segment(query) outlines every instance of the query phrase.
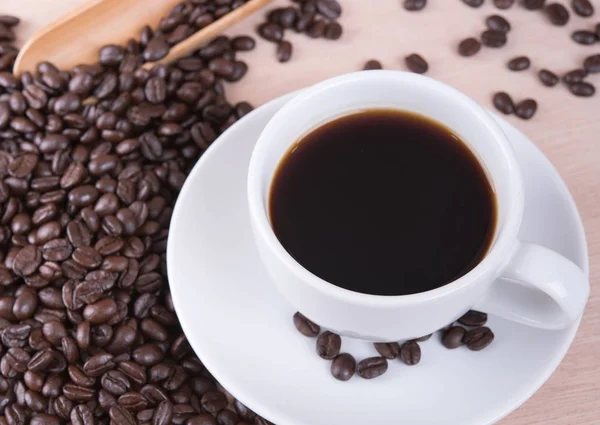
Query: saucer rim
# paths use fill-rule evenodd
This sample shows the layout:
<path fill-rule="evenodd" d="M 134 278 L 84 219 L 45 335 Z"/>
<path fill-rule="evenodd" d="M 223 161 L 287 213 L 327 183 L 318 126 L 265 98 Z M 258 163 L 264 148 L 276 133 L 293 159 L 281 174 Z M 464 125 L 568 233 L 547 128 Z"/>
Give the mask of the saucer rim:
<path fill-rule="evenodd" d="M 211 146 L 202 156 L 194 166 L 180 191 L 178 199 L 173 211 L 170 227 L 170 231 L 179 225 L 177 219 L 182 203 L 178 201 L 189 194 L 195 184 L 195 175 L 199 173 L 203 166 L 226 144 L 226 140 L 242 126 L 265 110 L 279 108 L 303 90 L 299 90 L 281 96 L 262 105 L 251 112 L 226 130 Z M 204 361 L 208 358 L 201 348 L 200 340 L 194 342 L 188 337 L 189 343 L 206 368 L 228 392 L 246 406 L 261 416 L 278 425 L 290 425 L 296 422 L 293 418 L 288 417 L 285 412 L 274 410 L 254 397 L 246 390 L 227 379 L 227 373 L 219 374 L 220 368 L 218 360 L 212 363 L 209 359 L 210 366 Z M 524 391 L 522 396 L 505 405 L 484 422 L 473 422 L 472 425 L 493 425 L 516 410 L 534 395 L 556 370 L 571 347 L 581 323 L 583 314 L 568 330 L 553 359 L 547 363 L 544 371 L 537 380 L 532 380 L 528 391 Z M 577 264 L 581 264 L 586 275 L 589 279 L 589 253 L 586 235 L 581 217 L 575 201 L 565 182 L 554 165 L 528 136 L 493 111 L 485 109 L 501 126 L 504 132 L 504 125 L 521 134 L 529 144 L 547 163 L 557 178 L 557 190 L 561 192 L 566 199 L 571 215 L 575 217 L 576 226 L 583 243 Z M 186 335 L 193 335 L 194 324 L 178 316 L 182 329 Z M 172 283 L 172 273 L 168 273 L 170 287 L 174 306 L 177 314 L 179 296 Z M 173 238 L 169 238 L 167 245 L 167 270 L 171 269 L 168 264 L 173 264 Z"/>

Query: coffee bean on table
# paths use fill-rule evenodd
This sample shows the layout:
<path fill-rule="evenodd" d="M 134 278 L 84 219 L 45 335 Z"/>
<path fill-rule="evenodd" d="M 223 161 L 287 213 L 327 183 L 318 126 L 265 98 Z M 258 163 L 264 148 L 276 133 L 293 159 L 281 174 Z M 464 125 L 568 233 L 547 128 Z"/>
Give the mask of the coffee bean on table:
<path fill-rule="evenodd" d="M 587 77 L 588 73 L 589 72 L 584 69 L 576 69 L 566 73 L 562 78 L 563 82 L 570 84 L 583 81 L 584 78 Z"/>
<path fill-rule="evenodd" d="M 465 39 L 460 42 L 458 47 L 458 51 L 461 56 L 468 57 L 472 56 L 479 52 L 481 48 L 481 43 L 475 37 L 470 37 Z"/>
<path fill-rule="evenodd" d="M 390 343 L 374 343 L 375 348 L 381 356 L 391 360 L 396 358 L 400 352 L 400 345 L 394 341 Z"/>
<path fill-rule="evenodd" d="M 465 4 L 471 7 L 475 8 L 479 7 L 483 4 L 484 0 L 462 0 L 464 4 Z"/>
<path fill-rule="evenodd" d="M 331 366 L 331 373 L 333 377 L 341 381 L 347 381 L 352 378 L 355 373 L 356 369 L 356 361 L 353 356 L 347 353 L 341 353 L 333 359 Z"/>
<path fill-rule="evenodd" d="M 576 82 L 568 85 L 570 92 L 576 96 L 583 97 L 592 97 L 595 93 L 595 86 L 587 82 L 581 82 Z"/>
<path fill-rule="evenodd" d="M 491 344 L 494 338 L 493 332 L 487 327 L 478 327 L 473 329 L 472 329 L 465 334 L 463 338 L 463 342 L 470 350 L 475 351 L 479 351 L 485 348 Z"/>
<path fill-rule="evenodd" d="M 589 73 L 600 73 L 600 54 L 589 55 L 584 61 L 583 65 L 585 70 Z"/>
<path fill-rule="evenodd" d="M 254 49 L 256 44 L 255 40 L 251 37 L 247 36 L 236 36 L 231 41 L 231 46 L 234 50 L 239 51 L 249 51 Z"/>
<path fill-rule="evenodd" d="M 497 48 L 504 46 L 506 44 L 507 40 L 505 33 L 499 31 L 493 30 L 486 30 L 481 34 L 481 38 L 482 44 L 488 47 Z"/>
<path fill-rule="evenodd" d="M 454 349 L 460 347 L 463 343 L 463 338 L 466 333 L 465 329 L 459 326 L 453 326 L 448 329 L 444 331 L 442 338 L 442 343 L 446 348 L 450 349 Z"/>
<path fill-rule="evenodd" d="M 470 326 L 474 327 L 483 326 L 487 321 L 487 314 L 485 313 L 474 310 L 470 310 L 457 320 L 462 324 L 466 326 Z"/>
<path fill-rule="evenodd" d="M 405 57 L 405 63 L 409 70 L 415 73 L 422 74 L 426 73 L 429 67 L 428 64 L 424 58 L 418 54 L 412 54 Z"/>
<path fill-rule="evenodd" d="M 361 360 L 357 365 L 357 372 L 360 377 L 366 379 L 373 379 L 378 377 L 382 375 L 386 372 L 388 368 L 388 364 L 387 360 L 383 357 L 371 357 Z"/>
<path fill-rule="evenodd" d="M 338 335 L 329 331 L 324 331 L 317 339 L 316 348 L 319 356 L 324 359 L 333 359 L 339 354 L 341 346 L 341 337 Z"/>
<path fill-rule="evenodd" d="M 571 0 L 571 6 L 574 12 L 578 15 L 582 17 L 588 17 L 594 15 L 594 8 L 590 0 Z"/>
<path fill-rule="evenodd" d="M 325 17 L 329 19 L 336 19 L 342 14 L 342 9 L 339 3 L 335 0 L 316 0 L 316 7 L 318 12 Z"/>
<path fill-rule="evenodd" d="M 489 29 L 501 32 L 506 34 L 511 30 L 511 26 L 509 22 L 503 17 L 499 15 L 492 15 L 486 18 L 486 25 Z"/>
<path fill-rule="evenodd" d="M 427 4 L 427 0 L 404 0 L 403 5 L 404 9 L 408 11 L 419 11 L 423 9 L 424 9 Z"/>
<path fill-rule="evenodd" d="M 526 9 L 531 10 L 536 10 L 541 9 L 545 6 L 546 0 L 523 0 L 523 5 Z"/>
<path fill-rule="evenodd" d="M 320 332 L 320 327 L 316 324 L 304 316 L 300 312 L 296 312 L 293 317 L 293 321 L 295 326 L 299 332 L 308 337 L 313 337 L 317 336 Z"/>
<path fill-rule="evenodd" d="M 583 30 L 579 30 L 572 33 L 571 37 L 576 43 L 584 45 L 590 45 L 595 44 L 598 40 L 596 33 L 592 31 Z"/>
<path fill-rule="evenodd" d="M 515 109 L 513 101 L 511 97 L 505 92 L 496 92 L 493 97 L 493 103 L 496 109 L 504 114 L 508 115 L 514 113 Z"/>
<path fill-rule="evenodd" d="M 515 2 L 515 0 L 493 0 L 493 2 L 494 6 L 500 9 L 507 9 L 511 7 L 512 7 Z"/>
<path fill-rule="evenodd" d="M 553 3 L 546 5 L 544 10 L 547 17 L 551 23 L 557 26 L 563 26 L 567 24 L 569 20 L 570 16 L 568 11 L 565 6 L 560 3 Z"/>
<path fill-rule="evenodd" d="M 519 56 L 510 60 L 507 64 L 508 68 L 513 71 L 520 71 L 528 69 L 530 67 L 531 63 L 529 58 L 525 56 Z"/>
<path fill-rule="evenodd" d="M 419 344 L 415 341 L 409 341 L 404 343 L 401 347 L 400 353 L 400 357 L 401 361 L 408 365 L 415 365 L 419 363 L 421 359 L 421 350 Z"/>
<path fill-rule="evenodd" d="M 292 51 L 293 47 L 291 43 L 288 41 L 282 41 L 277 45 L 276 56 L 278 61 L 282 63 L 289 61 L 292 55 Z"/>
<path fill-rule="evenodd" d="M 367 61 L 363 67 L 363 70 L 378 70 L 383 69 L 383 68 L 382 64 L 379 61 L 372 59 L 368 61 Z"/>
<path fill-rule="evenodd" d="M 258 32 L 261 37 L 269 41 L 277 42 L 282 41 L 283 37 L 283 29 L 280 25 L 272 23 L 262 23 L 258 28 Z"/>
<path fill-rule="evenodd" d="M 539 71 L 538 76 L 540 80 L 544 85 L 548 87 L 552 87 L 556 85 L 559 81 L 559 77 L 554 73 L 548 70 L 544 69 L 543 69 Z"/>
<path fill-rule="evenodd" d="M 331 22 L 326 25 L 324 35 L 325 38 L 331 40 L 337 40 L 342 36 L 343 30 L 342 26 L 337 22 Z"/>
<path fill-rule="evenodd" d="M 169 46 L 164 35 L 158 35 L 152 38 L 146 47 L 143 52 L 143 57 L 146 61 L 151 62 L 156 61 L 163 58 L 168 54 L 169 50 Z"/>
<path fill-rule="evenodd" d="M 515 105 L 515 114 L 520 118 L 527 120 L 533 117 L 537 110 L 537 106 L 538 106 L 536 101 L 532 99 L 526 99 Z"/>

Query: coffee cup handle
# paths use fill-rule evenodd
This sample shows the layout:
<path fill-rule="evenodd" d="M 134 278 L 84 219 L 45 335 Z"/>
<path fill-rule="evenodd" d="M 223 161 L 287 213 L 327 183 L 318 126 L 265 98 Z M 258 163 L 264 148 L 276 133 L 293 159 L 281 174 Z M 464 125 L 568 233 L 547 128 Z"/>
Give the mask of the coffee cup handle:
<path fill-rule="evenodd" d="M 535 327 L 555 330 L 567 328 L 577 321 L 583 312 L 590 291 L 587 274 L 568 259 L 549 249 L 536 244 L 520 241 L 506 266 L 484 297 L 474 308 L 507 319 Z"/>

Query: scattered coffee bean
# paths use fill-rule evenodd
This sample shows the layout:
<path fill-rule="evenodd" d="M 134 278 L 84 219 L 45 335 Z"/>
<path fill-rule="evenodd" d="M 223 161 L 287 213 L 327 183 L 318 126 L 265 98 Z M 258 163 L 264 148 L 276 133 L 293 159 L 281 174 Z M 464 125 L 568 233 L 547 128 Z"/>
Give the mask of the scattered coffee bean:
<path fill-rule="evenodd" d="M 504 46 L 506 44 L 507 40 L 506 34 L 502 32 L 494 30 L 486 30 L 481 34 L 481 38 L 482 44 L 488 47 L 497 48 Z"/>
<path fill-rule="evenodd" d="M 335 0 L 316 0 L 316 7 L 318 12 L 325 17 L 329 19 L 336 19 L 342 14 L 342 9 L 339 3 Z"/>
<path fill-rule="evenodd" d="M 572 33 L 571 37 L 576 43 L 584 45 L 590 45 L 595 44 L 598 40 L 596 33 L 592 31 L 583 30 L 579 30 Z"/>
<path fill-rule="evenodd" d="M 547 17 L 552 24 L 559 26 L 563 26 L 567 24 L 569 20 L 570 16 L 568 11 L 565 6 L 560 3 L 552 3 L 547 5 L 544 10 Z"/>
<path fill-rule="evenodd" d="M 287 41 L 281 41 L 277 46 L 276 56 L 278 61 L 282 63 L 289 61 L 292 55 L 292 48 L 293 48 L 291 43 Z"/>
<path fill-rule="evenodd" d="M 511 30 L 511 26 L 509 22 L 503 17 L 499 15 L 492 15 L 486 18 L 486 25 L 489 29 L 507 34 Z"/>
<path fill-rule="evenodd" d="M 277 42 L 282 41 L 283 37 L 283 29 L 280 25 L 272 23 L 262 23 L 258 28 L 258 32 L 260 36 L 269 41 Z"/>
<path fill-rule="evenodd" d="M 299 332 L 308 337 L 316 337 L 320 332 L 320 327 L 298 312 L 296 312 L 293 317 L 293 321 L 295 326 Z"/>
<path fill-rule="evenodd" d="M 388 364 L 387 360 L 383 357 L 371 357 L 361 360 L 357 365 L 357 372 L 360 377 L 366 379 L 373 379 L 378 377 L 382 375 L 386 372 L 388 368 Z"/>
<path fill-rule="evenodd" d="M 515 107 L 512 98 L 505 92 L 499 92 L 494 94 L 493 99 L 493 103 L 496 109 L 504 114 L 508 115 L 515 112 Z"/>
<path fill-rule="evenodd" d="M 342 353 L 337 356 L 333 359 L 331 366 L 331 373 L 333 377 L 341 381 L 347 381 L 352 378 L 355 373 L 356 369 L 356 362 L 353 356 L 347 353 Z"/>
<path fill-rule="evenodd" d="M 471 7 L 476 8 L 480 7 L 483 4 L 484 0 L 462 0 L 464 4 L 465 4 Z"/>
<path fill-rule="evenodd" d="M 507 65 L 510 70 L 515 71 L 520 71 L 528 69 L 530 67 L 531 63 L 529 58 L 525 56 L 520 56 L 514 58 L 509 61 Z"/>
<path fill-rule="evenodd" d="M 368 61 L 367 61 L 363 67 L 363 70 L 378 70 L 383 69 L 383 67 L 381 63 L 378 61 L 373 59 Z"/>
<path fill-rule="evenodd" d="M 422 337 L 415 339 L 416 342 L 423 342 L 429 340 L 431 338 L 432 334 L 427 334 L 429 335 L 426 335 Z"/>
<path fill-rule="evenodd" d="M 481 43 L 476 38 L 470 37 L 460 42 L 458 47 L 458 51 L 461 56 L 468 57 L 472 56 L 479 52 L 481 48 Z"/>
<path fill-rule="evenodd" d="M 485 348 L 491 344 L 494 338 L 493 332 L 487 327 L 478 327 L 468 331 L 463 338 L 463 342 L 470 350 L 475 351 L 479 351 Z"/>
<path fill-rule="evenodd" d="M 500 9 L 507 9 L 511 7 L 512 7 L 515 2 L 515 0 L 494 0 L 493 2 L 494 6 Z"/>
<path fill-rule="evenodd" d="M 409 70 L 414 73 L 423 74 L 427 72 L 429 67 L 428 64 L 424 58 L 418 54 L 411 54 L 405 58 L 405 63 Z"/>
<path fill-rule="evenodd" d="M 546 0 L 523 0 L 523 5 L 526 9 L 531 10 L 538 10 L 543 8 L 545 4 Z"/>
<path fill-rule="evenodd" d="M 581 82 L 576 82 L 568 85 L 570 92 L 576 96 L 583 97 L 592 97 L 595 93 L 595 86 L 587 82 Z"/>
<path fill-rule="evenodd" d="M 522 119 L 527 120 L 533 117 L 537 110 L 537 106 L 538 106 L 536 101 L 532 99 L 527 99 L 522 101 L 515 105 L 515 115 Z"/>
<path fill-rule="evenodd" d="M 574 12 L 578 15 L 582 17 L 591 17 L 594 13 L 594 8 L 592 4 L 589 0 L 571 0 L 571 6 Z"/>
<path fill-rule="evenodd" d="M 538 76 L 543 85 L 547 86 L 548 87 L 552 87 L 559 83 L 559 77 L 554 73 L 548 70 L 543 69 L 539 71 Z"/>
<path fill-rule="evenodd" d="M 342 26 L 339 23 L 335 22 L 331 22 L 326 25 L 324 35 L 326 39 L 333 40 L 337 40 L 342 36 L 343 30 Z"/>
<path fill-rule="evenodd" d="M 415 365 L 419 363 L 421 359 L 421 350 L 419 344 L 415 341 L 409 341 L 404 343 L 401 347 L 400 358 L 405 364 L 410 365 Z"/>
<path fill-rule="evenodd" d="M 333 359 L 339 354 L 341 346 L 341 337 L 338 335 L 329 331 L 324 331 L 317 339 L 316 348 L 319 356 L 324 359 Z"/>
<path fill-rule="evenodd" d="M 390 343 L 374 343 L 375 348 L 381 356 L 391 360 L 395 359 L 400 353 L 400 345 L 395 342 Z"/>
<path fill-rule="evenodd" d="M 463 343 L 463 338 L 466 332 L 464 328 L 457 326 L 453 326 L 444 331 L 442 338 L 442 343 L 446 348 L 450 349 L 454 349 L 460 347 Z"/>
<path fill-rule="evenodd" d="M 408 11 L 419 11 L 423 9 L 424 9 L 427 4 L 427 0 L 404 0 L 403 5 L 404 9 Z"/>
<path fill-rule="evenodd" d="M 589 72 L 584 69 L 577 69 L 570 71 L 563 75 L 562 79 L 566 84 L 570 84 L 583 81 L 584 78 L 587 77 L 588 73 Z"/>
<path fill-rule="evenodd" d="M 599 73 L 600 71 L 600 54 L 593 54 L 595 55 L 588 56 L 584 61 L 583 68 L 589 73 Z"/>
<path fill-rule="evenodd" d="M 470 310 L 457 320 L 462 324 L 466 326 L 476 327 L 485 325 L 487 321 L 487 314 L 485 313 L 474 310 Z M 512 105 L 512 99 L 511 102 Z M 513 110 L 514 112 L 514 107 Z"/>

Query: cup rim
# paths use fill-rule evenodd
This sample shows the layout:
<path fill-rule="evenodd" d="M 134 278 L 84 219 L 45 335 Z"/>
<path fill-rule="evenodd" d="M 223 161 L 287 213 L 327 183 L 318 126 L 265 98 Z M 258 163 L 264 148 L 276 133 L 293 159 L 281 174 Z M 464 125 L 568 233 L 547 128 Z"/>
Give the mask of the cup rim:
<path fill-rule="evenodd" d="M 250 161 L 247 180 L 247 192 L 250 217 L 255 231 L 253 236 L 262 238 L 275 258 L 301 281 L 326 295 L 354 304 L 385 306 L 393 307 L 442 297 L 463 289 L 477 281 L 483 276 L 493 272 L 508 260 L 516 244 L 524 207 L 524 188 L 520 170 L 512 148 L 507 137 L 499 125 L 487 111 L 468 96 L 448 85 L 428 77 L 403 71 L 377 70 L 369 70 L 346 74 L 323 81 L 303 90 L 277 111 L 262 131 L 253 150 Z M 295 118 L 288 112 L 293 108 L 297 107 L 310 98 L 338 85 L 355 84 L 374 80 L 380 80 L 392 84 L 416 84 L 429 87 L 439 91 L 441 95 L 448 96 L 468 107 L 474 118 L 482 122 L 502 153 L 502 159 L 507 165 L 507 178 L 509 182 L 509 195 L 506 219 L 501 228 L 497 228 L 494 242 L 487 254 L 473 269 L 459 278 L 438 288 L 414 294 L 389 296 L 368 294 L 352 291 L 333 284 L 317 276 L 301 265 L 290 255 L 277 238 L 270 224 L 268 213 L 268 194 L 264 197 L 261 170 L 264 165 L 266 155 L 275 132 L 274 123 L 278 121 L 285 121 Z"/>

